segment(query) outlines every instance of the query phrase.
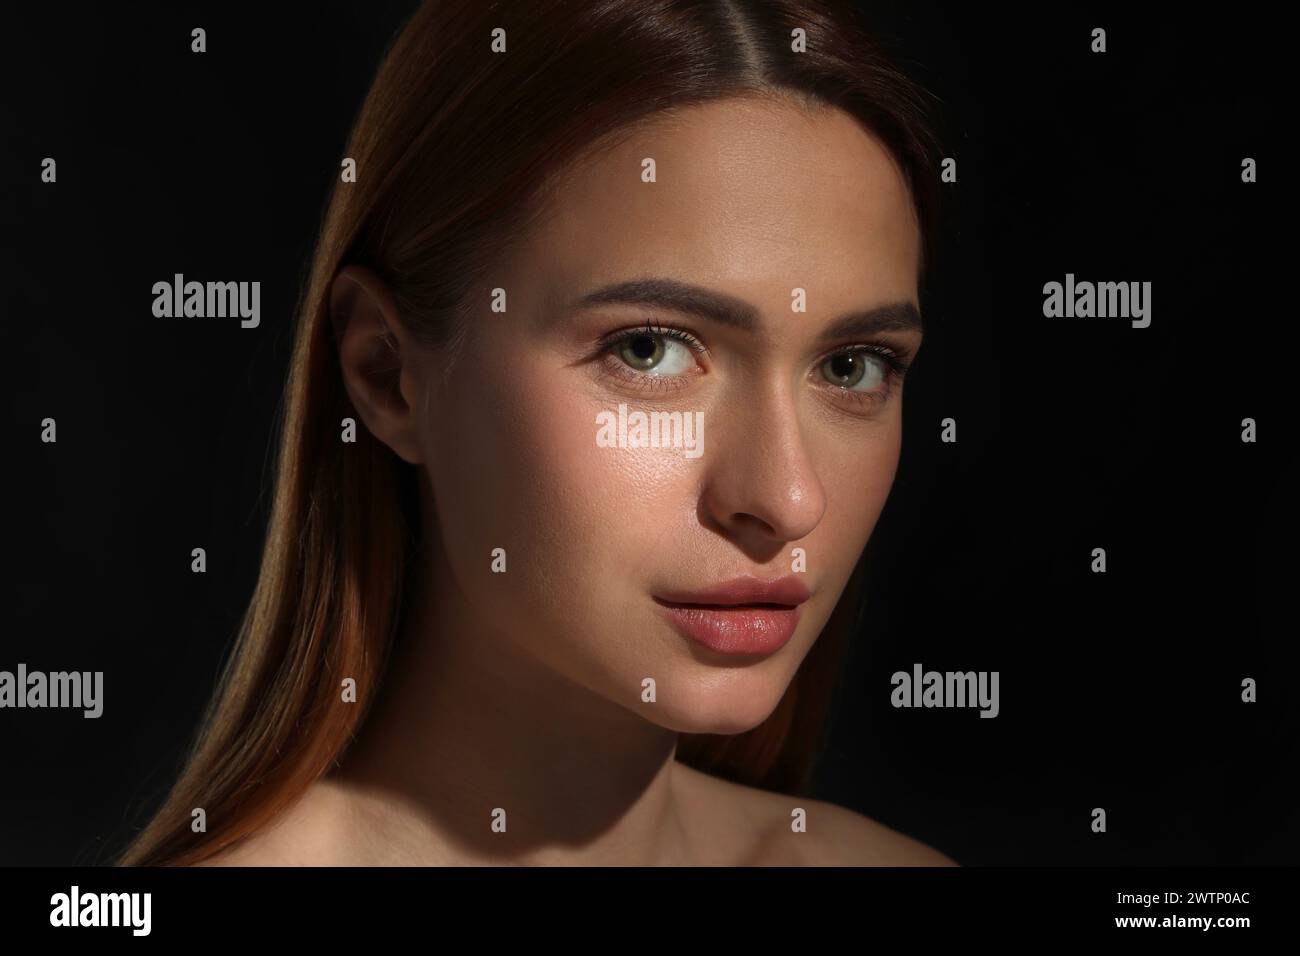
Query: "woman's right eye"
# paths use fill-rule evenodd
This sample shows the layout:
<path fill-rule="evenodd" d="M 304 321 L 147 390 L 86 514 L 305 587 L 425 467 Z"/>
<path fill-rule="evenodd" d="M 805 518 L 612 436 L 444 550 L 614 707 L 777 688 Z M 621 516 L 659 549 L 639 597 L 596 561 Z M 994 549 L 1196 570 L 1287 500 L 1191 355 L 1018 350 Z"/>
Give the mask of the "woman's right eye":
<path fill-rule="evenodd" d="M 641 330 L 634 330 L 610 345 L 610 351 L 631 369 L 646 375 L 675 377 L 687 373 L 695 363 L 692 347 L 685 341 L 668 334 Z"/>

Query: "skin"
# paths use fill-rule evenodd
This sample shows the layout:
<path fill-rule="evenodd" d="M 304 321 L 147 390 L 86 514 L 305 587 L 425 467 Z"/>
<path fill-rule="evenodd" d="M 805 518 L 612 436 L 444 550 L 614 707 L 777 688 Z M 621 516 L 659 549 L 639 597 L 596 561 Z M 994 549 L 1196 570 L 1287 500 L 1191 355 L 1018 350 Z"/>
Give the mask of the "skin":
<path fill-rule="evenodd" d="M 862 384 L 878 401 L 856 401 L 819 373 L 834 351 L 872 343 L 912 357 L 921 343 L 920 331 L 891 331 L 824 342 L 823 330 L 844 313 L 916 299 L 920 235 L 903 176 L 880 142 L 845 114 L 766 97 L 729 100 L 658 116 L 620 144 L 576 163 L 558 180 L 552 213 L 487 279 L 508 292 L 506 314 L 481 307 L 454 348 L 421 350 L 401 326 L 390 291 L 366 268 L 343 269 L 332 290 L 345 384 L 365 427 L 421 473 L 426 499 L 422 582 L 377 705 L 338 770 L 315 784 L 295 808 L 213 863 L 606 865 L 827 864 L 951 865 L 945 855 L 845 808 L 731 784 L 674 760 L 678 732 L 738 733 L 756 726 L 772 712 L 826 622 L 880 514 L 895 475 L 901 439 L 901 380 L 884 387 L 884 367 L 869 359 Z M 771 656 L 736 660 L 703 648 L 680 634 L 657 612 L 651 596 L 671 588 L 695 589 L 746 574 L 772 580 L 789 572 L 793 547 L 806 549 L 808 599 L 793 639 Z M 758 310 L 758 329 L 748 332 L 677 311 L 618 303 L 579 309 L 572 302 L 598 286 L 644 276 L 668 277 L 745 300 Z M 704 412 L 704 455 L 691 460 L 678 448 L 598 448 L 596 414 L 622 402 L 635 409 Z M 690 331 L 709 349 L 704 355 L 668 342 L 657 380 L 600 346 L 603 335 L 648 323 Z M 807 809 L 807 833 L 790 832 L 793 807 Z M 657 161 L 657 183 L 641 182 L 641 158 Z M 507 573 L 491 573 L 494 548 L 507 551 Z M 492 832 L 491 811 L 507 811 L 507 833 Z M 807 311 L 790 309 L 796 286 L 807 291 Z M 657 701 L 641 701 L 645 677 L 656 680 Z M 396 378 L 373 371 L 384 362 L 401 367 Z"/>

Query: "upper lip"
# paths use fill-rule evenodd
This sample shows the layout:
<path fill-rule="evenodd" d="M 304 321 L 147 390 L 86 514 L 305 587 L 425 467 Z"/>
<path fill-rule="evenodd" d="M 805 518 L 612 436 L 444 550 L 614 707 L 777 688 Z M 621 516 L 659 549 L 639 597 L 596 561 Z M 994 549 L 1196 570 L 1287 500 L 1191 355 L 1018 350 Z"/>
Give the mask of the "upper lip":
<path fill-rule="evenodd" d="M 656 599 L 663 603 L 714 606 L 738 606 L 759 605 L 796 606 L 809 599 L 810 592 L 800 579 L 790 574 L 773 580 L 767 580 L 752 576 L 742 576 L 696 591 L 673 591 L 656 594 Z"/>

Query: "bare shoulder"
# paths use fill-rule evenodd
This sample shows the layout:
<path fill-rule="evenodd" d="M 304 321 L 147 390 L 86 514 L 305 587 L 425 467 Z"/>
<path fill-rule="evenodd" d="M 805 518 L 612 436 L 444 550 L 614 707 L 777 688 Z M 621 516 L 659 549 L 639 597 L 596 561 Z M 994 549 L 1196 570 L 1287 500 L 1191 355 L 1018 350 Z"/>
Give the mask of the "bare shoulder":
<path fill-rule="evenodd" d="M 729 781 L 684 766 L 684 779 L 701 814 L 710 824 L 709 838 L 715 853 L 740 865 L 773 866 L 958 866 L 951 858 L 925 844 L 851 810 L 824 801 L 778 793 Z M 732 833 L 726 842 L 717 834 Z M 802 823 L 801 829 L 794 826 L 797 820 Z"/>
<path fill-rule="evenodd" d="M 847 866 L 900 866 L 917 867 L 958 866 L 956 862 L 943 853 L 926 844 L 852 810 L 828 802 L 775 795 L 782 811 L 771 836 L 771 845 L 790 847 L 797 841 L 797 853 L 804 865 Z M 803 807 L 806 832 L 791 832 L 792 807 Z"/>
<path fill-rule="evenodd" d="M 193 865 L 200 866 L 258 867 L 263 866 L 331 866 L 340 862 L 330 850 L 339 844 L 330 836 L 336 830 L 342 803 L 342 794 L 329 780 L 318 780 L 292 805 L 267 824 L 233 845 L 210 857 Z"/>

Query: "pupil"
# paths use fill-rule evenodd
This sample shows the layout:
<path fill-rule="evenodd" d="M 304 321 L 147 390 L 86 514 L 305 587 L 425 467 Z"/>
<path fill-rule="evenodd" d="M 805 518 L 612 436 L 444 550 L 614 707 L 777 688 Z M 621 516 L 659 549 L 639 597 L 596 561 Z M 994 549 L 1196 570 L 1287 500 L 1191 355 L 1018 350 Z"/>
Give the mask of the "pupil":
<path fill-rule="evenodd" d="M 857 356 L 847 353 L 843 353 L 832 358 L 831 363 L 832 373 L 839 378 L 848 378 L 853 375 L 857 365 Z"/>
<path fill-rule="evenodd" d="M 631 350 L 636 357 L 641 360 L 647 360 L 653 357 L 656 351 L 656 343 L 654 339 L 648 336 L 640 336 L 635 338 L 631 342 Z"/>

